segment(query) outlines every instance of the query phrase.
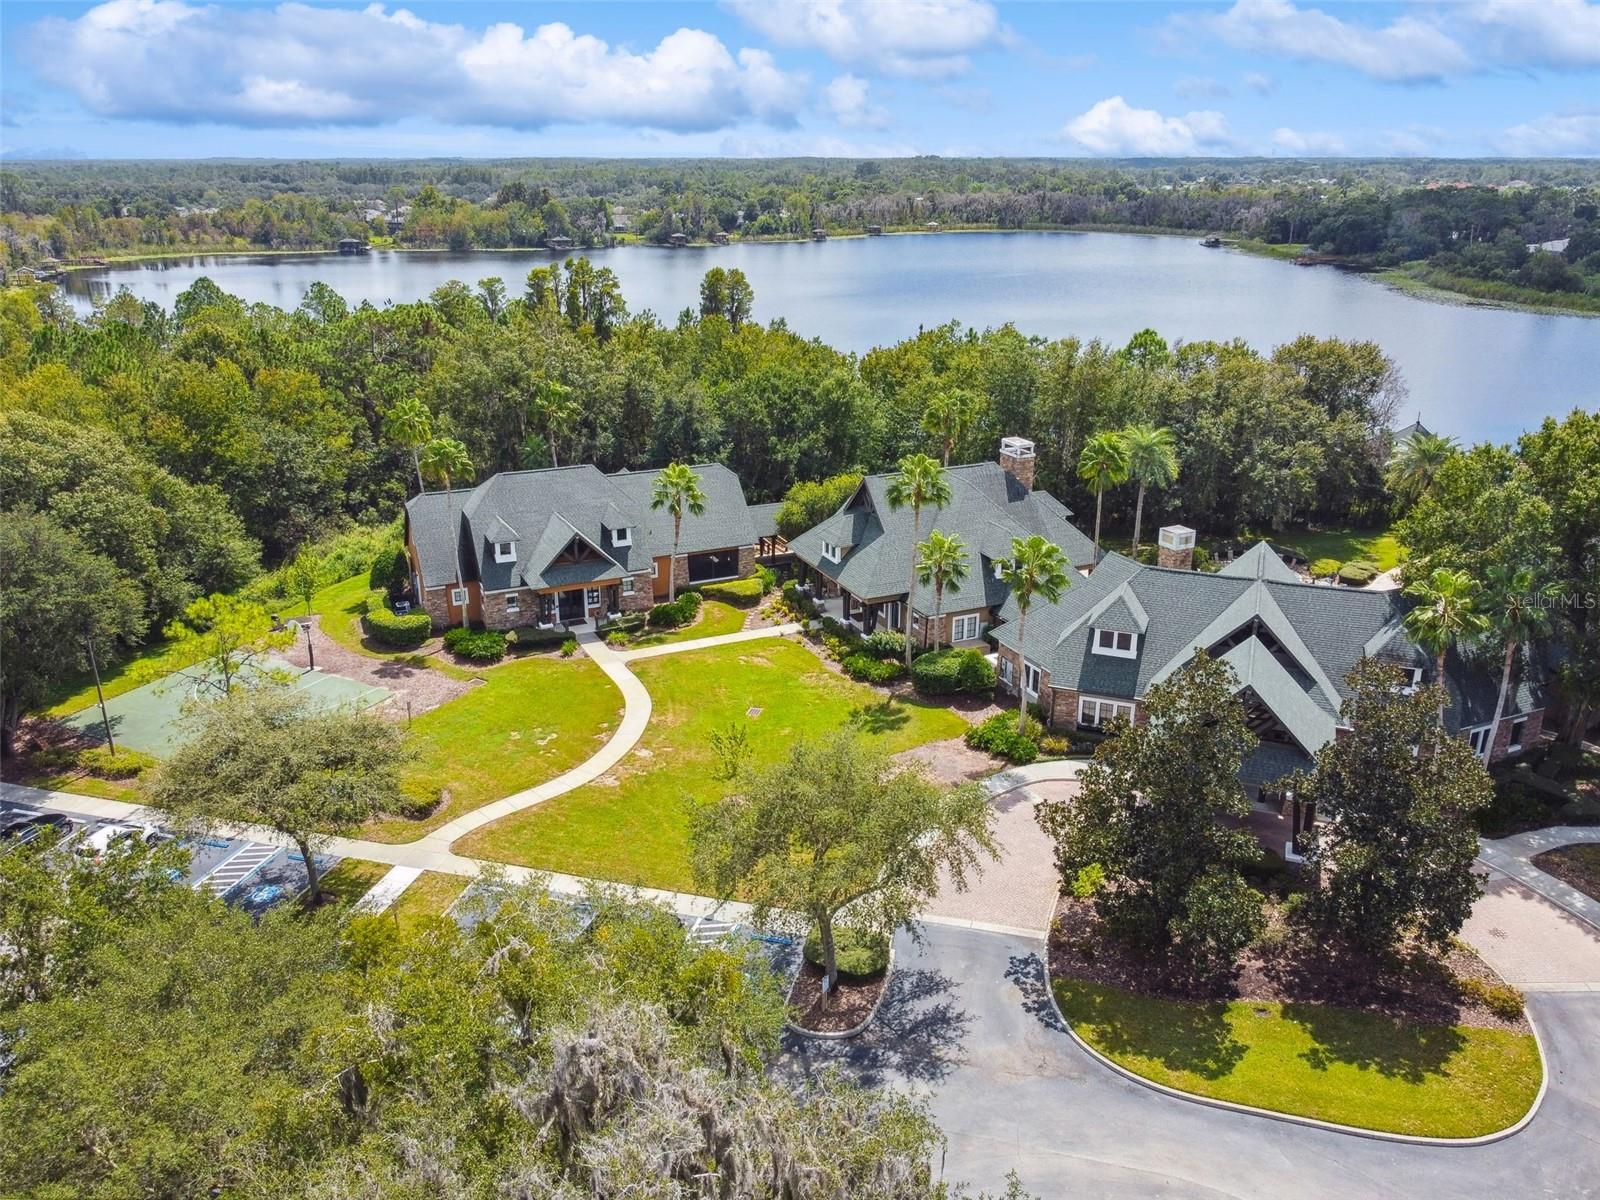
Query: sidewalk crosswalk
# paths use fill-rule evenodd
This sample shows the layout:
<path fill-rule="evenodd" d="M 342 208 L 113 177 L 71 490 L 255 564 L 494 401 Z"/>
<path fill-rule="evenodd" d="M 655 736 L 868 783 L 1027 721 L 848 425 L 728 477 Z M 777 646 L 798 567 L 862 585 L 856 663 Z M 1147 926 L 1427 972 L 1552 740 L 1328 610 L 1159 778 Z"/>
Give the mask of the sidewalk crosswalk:
<path fill-rule="evenodd" d="M 226 895 L 261 867 L 279 852 L 277 847 L 251 843 L 222 863 L 208 875 L 196 884 L 196 888 L 218 897 Z"/>

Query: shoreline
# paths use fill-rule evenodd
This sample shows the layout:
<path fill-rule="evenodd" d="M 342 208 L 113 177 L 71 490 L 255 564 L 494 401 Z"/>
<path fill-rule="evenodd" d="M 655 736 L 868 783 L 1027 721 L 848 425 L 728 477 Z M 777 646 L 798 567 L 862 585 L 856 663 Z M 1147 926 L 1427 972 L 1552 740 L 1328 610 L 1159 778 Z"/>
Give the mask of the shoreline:
<path fill-rule="evenodd" d="M 1467 307 L 1503 309 L 1533 315 L 1588 318 L 1600 317 L 1599 312 L 1556 304 L 1544 305 L 1481 297 L 1420 280 L 1403 267 L 1354 271 L 1376 284 L 1421 301 Z M 553 260 L 603 250 L 632 248 L 662 250 L 716 250 L 738 245 L 782 245 L 814 242 L 810 237 L 797 235 L 743 238 L 725 245 L 713 242 L 695 242 L 679 247 L 648 243 L 629 237 L 614 245 L 553 250 L 543 246 L 479 247 L 457 250 L 441 246 L 381 246 L 368 251 L 401 254 L 548 255 Z M 859 230 L 827 235 L 826 241 L 865 240 L 875 237 L 935 236 L 951 234 L 1103 234 L 1202 239 L 1207 235 L 1191 230 L 1087 223 L 1083 224 L 998 228 L 987 226 L 954 226 L 946 228 L 888 228 L 876 236 Z M 80 264 L 62 267 L 64 273 L 107 271 L 131 264 L 176 259 L 312 256 L 354 257 L 329 248 L 265 249 L 180 249 L 116 256 L 104 255 L 105 265 Z M 1292 264 L 1306 248 L 1297 243 L 1274 244 L 1246 238 L 1225 237 L 1219 249 Z M 1312 265 L 1354 270 L 1341 263 L 1317 263 Z"/>

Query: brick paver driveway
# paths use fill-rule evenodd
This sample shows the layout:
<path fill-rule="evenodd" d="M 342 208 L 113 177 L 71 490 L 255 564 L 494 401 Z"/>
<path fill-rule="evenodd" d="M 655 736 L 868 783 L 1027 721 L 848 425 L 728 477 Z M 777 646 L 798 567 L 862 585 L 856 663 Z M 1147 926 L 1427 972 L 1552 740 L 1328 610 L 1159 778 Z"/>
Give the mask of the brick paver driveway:
<path fill-rule="evenodd" d="M 1043 935 L 1048 930 L 1060 884 L 1053 862 L 1053 846 L 1034 820 L 1033 809 L 1036 799 L 1068 798 L 1078 794 L 1076 782 L 1048 782 L 1028 785 L 996 797 L 991 802 L 997 814 L 995 835 L 1002 854 L 999 860 L 987 864 L 976 878 L 969 878 L 967 892 L 957 892 L 947 877 L 939 894 L 926 911 L 928 917 L 941 923 L 970 923 L 977 927 L 994 927 Z"/>
<path fill-rule="evenodd" d="M 1600 930 L 1497 871 L 1492 874 L 1461 935 L 1508 982 L 1525 991 L 1564 990 L 1587 990 L 1600 993 Z"/>

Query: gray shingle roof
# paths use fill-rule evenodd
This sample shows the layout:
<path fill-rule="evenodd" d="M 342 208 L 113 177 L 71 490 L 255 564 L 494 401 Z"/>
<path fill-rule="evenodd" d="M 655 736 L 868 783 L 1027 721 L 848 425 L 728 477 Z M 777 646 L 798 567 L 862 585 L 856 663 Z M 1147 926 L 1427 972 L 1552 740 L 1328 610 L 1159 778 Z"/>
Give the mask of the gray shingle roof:
<path fill-rule="evenodd" d="M 425 493 L 407 502 L 407 512 L 422 561 L 424 587 L 435 587 L 454 579 L 452 532 L 460 538 L 463 574 L 492 592 L 518 586 L 541 587 L 566 586 L 648 570 L 651 559 L 672 552 L 673 524 L 670 513 L 650 508 L 651 490 L 659 471 L 623 472 L 608 476 L 590 465 L 531 471 L 501 472 L 473 488 L 455 491 L 455 532 L 443 493 Z M 703 515 L 684 514 L 678 552 L 686 554 L 755 544 L 756 537 L 738 477 L 718 463 L 694 466 L 707 500 Z M 575 572 L 572 565 L 551 562 L 576 536 L 598 552 L 599 564 Z M 516 562 L 495 562 L 494 542 L 515 541 Z M 631 530 L 629 545 L 617 545 L 614 533 Z"/>
<path fill-rule="evenodd" d="M 925 540 L 933 529 L 962 537 L 969 555 L 967 580 L 953 596 L 947 587 L 944 608 L 956 612 L 964 601 L 997 605 L 1009 590 L 993 578 L 992 561 L 1008 556 L 1012 539 L 1037 534 L 1062 547 L 1074 566 L 1093 563 L 1093 544 L 1069 522 L 1070 512 L 1048 493 L 1025 489 L 996 463 L 980 463 L 948 469 L 952 498 L 948 507 L 921 513 L 919 536 Z M 867 476 L 855 495 L 834 515 L 794 539 L 789 548 L 798 557 L 861 599 L 872 601 L 905 596 L 914 534 L 911 509 L 891 510 L 886 496 L 891 474 Z M 932 612 L 933 588 L 918 584 L 913 603 L 919 611 Z M 838 564 L 822 556 L 825 542 L 851 547 Z"/>
<path fill-rule="evenodd" d="M 1236 577 L 1266 579 L 1289 583 L 1301 582 L 1299 575 L 1285 564 L 1281 558 L 1266 541 L 1259 541 L 1243 554 L 1219 569 L 1218 574 Z"/>
<path fill-rule="evenodd" d="M 1430 667 L 1432 660 L 1407 638 L 1400 620 L 1410 604 L 1400 592 L 1327 587 L 1254 575 L 1211 574 L 1144 566 L 1110 552 L 1092 574 L 1055 604 L 1035 603 L 1026 618 L 1026 647 L 1018 641 L 1016 602 L 1007 599 L 994 637 L 1049 672 L 1052 686 L 1112 697 L 1141 697 L 1152 686 L 1188 661 L 1197 649 L 1257 647 L 1230 659 L 1244 682 L 1252 685 L 1285 724 L 1316 741 L 1305 749 L 1317 750 L 1316 730 L 1329 731 L 1350 691 L 1345 678 L 1365 654 L 1402 666 Z M 1446 663 L 1447 723 L 1457 729 L 1485 723 L 1493 717 L 1499 676 L 1454 650 Z M 1115 602 L 1133 597 L 1149 619 L 1133 660 L 1092 653 L 1092 629 L 1104 615 L 1117 622 Z M 1507 711 L 1533 711 L 1545 703 L 1539 681 L 1520 678 Z"/>

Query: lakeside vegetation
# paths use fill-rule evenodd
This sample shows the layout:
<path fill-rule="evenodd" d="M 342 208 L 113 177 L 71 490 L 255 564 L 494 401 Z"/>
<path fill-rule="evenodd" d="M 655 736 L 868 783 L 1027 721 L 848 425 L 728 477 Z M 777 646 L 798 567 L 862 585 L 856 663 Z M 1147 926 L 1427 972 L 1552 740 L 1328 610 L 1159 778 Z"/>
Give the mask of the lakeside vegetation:
<path fill-rule="evenodd" d="M 1321 260 L 1367 269 L 1390 269 L 1439 289 L 1485 300 L 1592 313 L 1600 286 L 1600 233 L 1595 222 L 1600 180 L 1591 164 L 1575 160 L 1234 160 L 1118 161 L 916 158 L 885 160 L 554 160 L 136 163 L 13 163 L 0 172 L 0 224 L 12 268 L 54 259 L 252 251 L 329 250 L 343 237 L 404 248 L 533 248 L 555 239 L 579 248 L 637 242 L 771 240 L 934 229 L 1072 229 L 1221 234 L 1248 251 L 1292 259 L 1307 251 Z M 1565 249 L 1531 249 L 1570 238 Z"/>

